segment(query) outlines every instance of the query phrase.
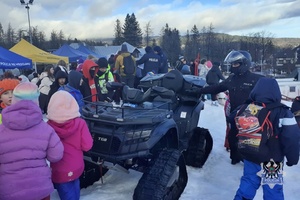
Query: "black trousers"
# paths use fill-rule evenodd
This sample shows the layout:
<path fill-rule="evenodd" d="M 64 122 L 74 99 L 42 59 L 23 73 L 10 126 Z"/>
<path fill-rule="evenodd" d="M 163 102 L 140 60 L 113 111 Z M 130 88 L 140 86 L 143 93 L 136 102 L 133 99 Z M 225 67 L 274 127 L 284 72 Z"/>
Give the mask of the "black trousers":
<path fill-rule="evenodd" d="M 45 94 L 41 93 L 40 92 L 39 101 L 39 106 L 43 114 L 45 113 L 45 114 L 47 113 L 47 109 L 49 101 L 49 96 Z"/>
<path fill-rule="evenodd" d="M 238 151 L 238 140 L 236 136 L 237 136 L 238 132 L 238 130 L 234 128 L 232 128 L 229 130 L 228 139 L 230 150 L 230 158 L 233 160 L 241 160 L 242 158 L 241 154 Z"/>

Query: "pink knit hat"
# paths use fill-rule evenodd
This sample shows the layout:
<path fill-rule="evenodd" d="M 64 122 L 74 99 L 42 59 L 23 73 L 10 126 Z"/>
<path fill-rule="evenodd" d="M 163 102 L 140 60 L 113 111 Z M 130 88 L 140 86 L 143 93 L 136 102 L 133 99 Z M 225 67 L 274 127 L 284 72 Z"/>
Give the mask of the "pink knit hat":
<path fill-rule="evenodd" d="M 13 104 L 14 104 L 22 100 L 30 100 L 34 102 L 38 105 L 39 105 L 38 99 L 40 94 L 40 93 L 38 89 L 37 85 L 30 82 L 24 82 L 19 84 L 14 88 L 13 92 L 12 103 Z"/>
<path fill-rule="evenodd" d="M 55 92 L 50 99 L 48 106 L 48 111 L 47 118 L 58 123 L 63 123 L 71 119 L 73 119 L 77 117 L 80 117 L 79 108 L 78 104 L 73 96 L 69 93 L 65 91 L 61 90 L 56 92 Z"/>
<path fill-rule="evenodd" d="M 205 65 L 208 66 L 206 67 L 210 69 L 213 65 L 211 61 L 209 60 L 205 62 Z"/>

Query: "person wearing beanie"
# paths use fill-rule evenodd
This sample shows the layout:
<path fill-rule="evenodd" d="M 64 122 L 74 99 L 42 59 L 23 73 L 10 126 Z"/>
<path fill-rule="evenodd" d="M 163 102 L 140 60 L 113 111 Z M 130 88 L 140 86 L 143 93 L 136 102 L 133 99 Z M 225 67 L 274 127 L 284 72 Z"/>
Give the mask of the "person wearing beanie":
<path fill-rule="evenodd" d="M 67 84 L 65 85 L 59 86 L 61 87 L 57 90 L 63 90 L 68 92 L 74 97 L 77 102 L 79 107 L 80 113 L 82 113 L 82 109 L 85 104 L 84 104 L 83 100 L 83 96 L 79 89 L 80 89 L 82 76 L 83 76 L 82 73 L 79 72 L 74 70 L 71 70 L 68 75 L 68 80 L 69 80 Z"/>
<path fill-rule="evenodd" d="M 83 72 L 82 83 L 80 87 L 80 91 L 86 101 L 94 102 L 98 101 L 98 97 L 97 94 L 99 93 L 98 78 L 96 75 L 99 69 L 99 66 L 92 60 L 85 60 L 83 64 Z"/>
<path fill-rule="evenodd" d="M 111 72 L 110 67 L 106 58 L 103 57 L 98 59 L 97 63 L 99 67 L 99 71 L 97 73 L 99 89 L 100 89 L 100 94 L 98 94 L 99 101 L 106 101 L 111 102 L 113 97 L 114 91 L 112 90 L 108 90 L 107 87 L 106 88 L 108 82 L 114 82 L 114 78 L 112 73 Z"/>
<path fill-rule="evenodd" d="M 47 124 L 43 119 L 42 113 L 37 103 L 39 94 L 38 88 L 34 83 L 25 82 L 17 85 L 13 92 L 12 105 L 4 109 L 2 113 L 3 118 L 3 122 L 0 126 L 0 186 L 0 199 L 20 199 L 24 200 L 41 199 L 50 199 L 50 195 L 54 190 L 53 184 L 51 180 L 51 170 L 47 164 L 47 160 L 53 163 L 58 161 L 62 158 L 64 147 L 54 129 Z"/>
<path fill-rule="evenodd" d="M 11 105 L 13 95 L 13 91 L 15 87 L 19 84 L 19 80 L 15 79 L 12 79 L 8 78 L 0 81 L 0 102 L 1 100 L 0 107 L 0 114 L 2 110 L 2 109 L 6 108 L 6 107 Z"/>
<path fill-rule="evenodd" d="M 175 65 L 175 69 L 179 70 L 180 72 L 182 68 L 182 67 L 187 64 L 187 62 L 185 58 L 183 57 L 185 56 L 179 56 L 179 57 Z"/>
<path fill-rule="evenodd" d="M 126 44 L 122 44 L 121 46 L 120 55 L 117 56 L 115 64 L 115 71 L 117 71 L 119 73 L 121 81 L 122 82 L 132 88 L 134 87 L 135 76 L 136 72 L 135 58 L 128 51 L 127 45 Z M 130 66 L 125 66 L 125 62 L 126 63 L 130 61 Z M 128 72 L 129 71 L 131 72 Z"/>
<path fill-rule="evenodd" d="M 52 179 L 55 188 L 56 188 L 61 199 L 79 199 L 80 195 L 80 182 L 79 178 L 84 170 L 84 164 L 83 153 L 91 149 L 93 144 L 93 140 L 86 123 L 80 116 L 78 104 L 72 95 L 65 91 L 60 90 L 53 94 L 49 101 L 47 119 L 48 117 L 48 124 L 56 131 L 64 146 L 64 151 L 63 158 L 57 163 L 50 162 L 50 166 L 52 169 Z"/>
<path fill-rule="evenodd" d="M 211 61 L 209 60 L 205 62 L 205 65 L 208 69 L 209 71 L 211 69 L 213 65 Z"/>
<path fill-rule="evenodd" d="M 160 46 L 156 46 L 153 48 L 154 52 L 155 53 L 160 56 L 160 66 L 158 72 L 159 73 L 167 73 L 168 71 L 168 64 L 167 57 L 163 52 Z"/>
<path fill-rule="evenodd" d="M 158 74 L 160 65 L 160 59 L 159 55 L 155 54 L 153 50 L 150 46 L 147 46 L 145 49 L 146 54 L 143 55 L 140 59 L 136 61 L 136 64 L 139 65 L 144 64 L 144 68 L 142 70 L 142 77 L 144 77 L 146 76 L 148 72 L 153 72 L 154 74 Z"/>
<path fill-rule="evenodd" d="M 0 81 L 0 124 L 2 124 L 2 116 L 1 114 L 2 110 L 8 106 L 10 106 L 12 102 L 13 91 L 15 87 L 19 84 L 19 80 L 12 78 L 13 79 L 7 78 Z"/>
<path fill-rule="evenodd" d="M 55 75 L 55 80 L 51 86 L 50 85 L 50 90 L 48 95 L 49 99 L 50 99 L 53 94 L 62 86 L 67 84 L 68 82 L 68 74 L 61 70 L 59 70 Z"/>
<path fill-rule="evenodd" d="M 124 53 L 128 52 L 128 49 L 126 44 L 122 44 L 121 47 L 121 52 Z"/>
<path fill-rule="evenodd" d="M 77 71 L 82 73 L 82 69 L 84 60 L 81 58 L 77 60 L 77 64 L 76 71 Z"/>

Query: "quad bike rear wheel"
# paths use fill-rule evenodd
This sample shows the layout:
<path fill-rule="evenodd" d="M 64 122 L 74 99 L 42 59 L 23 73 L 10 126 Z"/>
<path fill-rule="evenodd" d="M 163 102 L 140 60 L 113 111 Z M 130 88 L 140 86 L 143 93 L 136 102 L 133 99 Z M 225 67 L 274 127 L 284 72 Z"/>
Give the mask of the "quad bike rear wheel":
<path fill-rule="evenodd" d="M 190 166 L 201 168 L 205 163 L 206 162 L 211 151 L 213 146 L 213 140 L 210 133 L 208 129 L 197 127 L 193 130 L 193 134 L 191 138 L 190 139 L 189 144 L 187 149 L 184 153 L 185 159 L 187 165 Z"/>
<path fill-rule="evenodd" d="M 133 197 L 134 200 L 174 200 L 178 199 L 184 190 L 186 186 L 188 178 L 184 158 L 182 154 L 179 150 L 173 149 L 166 149 L 161 151 L 157 157 L 153 159 L 153 163 L 143 175 L 139 181 L 135 189 Z"/>

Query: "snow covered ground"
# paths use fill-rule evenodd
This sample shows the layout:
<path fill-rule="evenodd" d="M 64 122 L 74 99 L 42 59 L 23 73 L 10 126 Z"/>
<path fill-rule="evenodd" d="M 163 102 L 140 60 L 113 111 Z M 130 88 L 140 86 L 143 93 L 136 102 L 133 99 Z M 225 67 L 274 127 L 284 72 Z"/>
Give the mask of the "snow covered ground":
<path fill-rule="evenodd" d="M 225 136 L 225 120 L 223 108 L 222 106 L 217 107 L 211 105 L 210 101 L 206 101 L 204 110 L 202 112 L 199 121 L 199 126 L 209 129 L 214 141 L 213 149 L 205 165 L 200 169 L 191 167 L 187 167 L 188 173 L 188 183 L 179 200 L 229 200 L 233 198 L 238 187 L 244 164 L 230 165 L 229 153 L 225 149 L 223 145 Z M 103 178 L 104 182 L 103 184 L 99 181 L 85 189 L 81 189 L 81 199 L 84 200 L 109 200 L 125 200 L 132 199 L 133 192 L 142 174 L 133 170 L 128 174 L 110 170 Z M 300 176 L 300 164 L 296 166 L 290 167 L 284 167 L 284 187 L 285 199 L 290 200 L 300 200 L 300 194 L 299 186 Z M 262 190 L 260 187 L 254 200 L 262 200 Z M 59 198 L 56 191 L 51 195 L 51 200 L 58 200 Z"/>

